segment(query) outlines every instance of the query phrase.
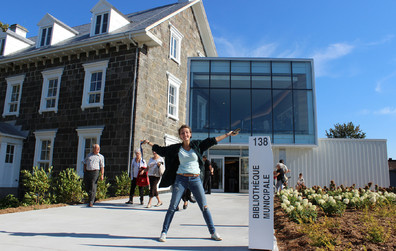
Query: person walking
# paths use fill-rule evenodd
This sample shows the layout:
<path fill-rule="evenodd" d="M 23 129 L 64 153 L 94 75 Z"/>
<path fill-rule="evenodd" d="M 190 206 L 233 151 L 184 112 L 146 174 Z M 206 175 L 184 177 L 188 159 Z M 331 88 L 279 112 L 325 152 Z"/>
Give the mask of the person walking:
<path fill-rule="evenodd" d="M 282 187 L 285 182 L 285 174 L 284 169 L 280 166 L 282 165 L 278 165 L 276 166 L 277 170 L 274 173 L 274 177 L 275 175 L 277 179 L 276 188 L 276 192 L 277 192 L 281 191 L 283 187 Z"/>
<path fill-rule="evenodd" d="M 129 199 L 126 203 L 127 204 L 133 204 L 133 200 L 134 194 L 137 184 L 137 179 L 139 172 L 142 172 L 147 166 L 146 162 L 142 159 L 142 156 L 141 151 L 137 149 L 136 151 L 135 149 L 135 158 L 133 158 L 131 166 L 130 174 L 131 182 L 130 194 Z M 143 205 L 144 196 L 143 192 L 143 187 L 139 186 L 138 185 L 139 188 L 140 204 Z"/>
<path fill-rule="evenodd" d="M 158 194 L 157 186 L 161 176 L 160 171 L 160 165 L 164 165 L 164 161 L 162 157 L 160 157 L 154 150 L 153 152 L 153 157 L 149 159 L 148 165 L 149 187 L 150 192 L 149 193 L 149 200 L 147 205 L 147 209 L 152 207 L 151 203 L 154 196 L 157 200 L 156 208 L 162 205 L 162 203 L 159 197 L 159 192 Z"/>
<path fill-rule="evenodd" d="M 239 133 L 231 131 L 219 136 L 202 140 L 191 140 L 192 136 L 192 132 L 190 127 L 186 125 L 182 125 L 178 130 L 178 134 L 183 143 L 180 143 L 162 147 L 147 140 L 143 141 L 151 146 L 153 151 L 164 157 L 166 168 L 160 183 L 160 187 L 169 187 L 173 184 L 171 201 L 164 220 L 163 226 L 159 240 L 161 242 L 165 242 L 168 230 L 178 205 L 185 190 L 189 188 L 193 194 L 199 206 L 209 230 L 211 239 L 218 241 L 223 240 L 216 231 L 206 199 L 201 178 L 204 171 L 202 155 L 205 151 L 222 140 L 232 135 L 233 136 Z"/>
<path fill-rule="evenodd" d="M 213 174 L 213 169 L 209 160 L 208 160 L 206 155 L 203 155 L 204 166 L 205 168 L 204 185 L 204 189 L 206 190 L 206 194 L 211 194 L 211 177 L 212 177 L 214 173 Z"/>
<path fill-rule="evenodd" d="M 97 184 L 99 177 L 102 181 L 104 178 L 104 170 L 105 164 L 103 155 L 99 153 L 100 151 L 100 147 L 97 143 L 92 146 L 92 152 L 87 155 L 83 162 L 84 168 L 84 177 L 85 187 L 88 194 L 88 207 L 93 207 L 95 200 L 97 188 Z M 98 175 L 100 171 L 100 176 Z"/>

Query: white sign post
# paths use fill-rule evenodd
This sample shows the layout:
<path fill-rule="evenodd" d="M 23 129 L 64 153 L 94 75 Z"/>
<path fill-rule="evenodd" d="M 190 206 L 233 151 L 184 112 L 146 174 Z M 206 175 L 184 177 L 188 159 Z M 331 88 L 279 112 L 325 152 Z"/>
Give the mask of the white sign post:
<path fill-rule="evenodd" d="M 273 157 L 270 137 L 266 136 L 253 136 L 249 138 L 249 249 L 262 249 L 271 250 L 273 249 L 274 233 L 274 211 L 273 198 L 274 194 L 273 183 Z"/>

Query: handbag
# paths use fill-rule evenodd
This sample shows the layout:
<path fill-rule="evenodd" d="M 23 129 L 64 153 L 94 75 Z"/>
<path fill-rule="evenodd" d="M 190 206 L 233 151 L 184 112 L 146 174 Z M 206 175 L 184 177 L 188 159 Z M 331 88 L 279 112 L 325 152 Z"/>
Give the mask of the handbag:
<path fill-rule="evenodd" d="M 162 176 L 163 175 L 165 171 L 165 167 L 164 164 L 161 164 L 158 169 L 159 175 Z"/>
<path fill-rule="evenodd" d="M 142 175 L 138 174 L 136 184 L 141 187 L 144 187 L 149 185 L 149 178 L 146 171 Z"/>

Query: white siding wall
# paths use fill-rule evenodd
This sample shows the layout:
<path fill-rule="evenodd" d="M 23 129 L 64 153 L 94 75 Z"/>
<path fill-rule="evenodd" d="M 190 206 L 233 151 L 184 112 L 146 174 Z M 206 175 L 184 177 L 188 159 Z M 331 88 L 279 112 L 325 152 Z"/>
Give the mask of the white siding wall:
<path fill-rule="evenodd" d="M 373 186 L 377 184 L 382 187 L 387 187 L 390 185 L 388 164 L 387 161 L 387 149 L 386 140 L 356 139 L 319 139 L 319 146 L 315 148 L 302 148 L 292 147 L 288 148 L 284 147 L 281 148 L 273 147 L 274 159 L 275 164 L 279 161 L 279 149 L 286 149 L 285 163 L 292 172 L 286 176 L 290 176 L 289 185 L 295 187 L 299 172 L 303 173 L 307 186 L 310 187 L 315 185 L 328 186 L 333 179 L 337 185 L 343 184 L 347 186 L 354 184 L 358 187 L 364 187 L 369 182 L 373 182 Z"/>
<path fill-rule="evenodd" d="M 124 26 L 128 24 L 130 22 L 127 20 L 117 12 L 112 9 L 111 8 L 109 28 L 109 32 L 111 32 Z"/>
<path fill-rule="evenodd" d="M 6 44 L 4 52 L 4 56 L 6 56 L 17 51 L 24 49 L 30 46 L 30 45 L 24 42 L 9 35 L 7 37 Z"/>
<path fill-rule="evenodd" d="M 53 45 L 60 42 L 72 37 L 76 35 L 73 33 L 61 26 L 56 23 L 54 23 L 53 27 L 53 31 L 52 36 L 51 45 Z"/>

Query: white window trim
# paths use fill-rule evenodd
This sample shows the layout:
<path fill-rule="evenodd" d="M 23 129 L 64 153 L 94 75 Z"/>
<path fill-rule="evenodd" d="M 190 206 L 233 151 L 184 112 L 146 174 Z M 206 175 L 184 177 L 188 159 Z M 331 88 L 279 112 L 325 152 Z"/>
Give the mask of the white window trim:
<path fill-rule="evenodd" d="M 87 108 L 98 107 L 100 107 L 100 109 L 103 109 L 103 105 L 104 93 L 106 78 L 106 72 L 108 65 L 109 60 L 104 60 L 106 61 L 102 61 L 84 64 L 83 65 L 85 71 L 84 86 L 82 98 L 82 103 L 81 108 L 83 111 Z M 92 73 L 96 72 L 100 72 L 98 71 L 102 71 L 102 80 L 100 97 L 100 101 L 99 103 L 89 104 L 89 94 Z"/>
<path fill-rule="evenodd" d="M 107 11 L 100 13 L 96 13 L 93 15 L 93 19 L 91 27 L 91 36 L 96 36 L 109 33 L 110 23 L 111 11 Z M 105 14 L 108 14 L 107 27 L 106 32 L 102 32 L 103 24 L 103 18 Z M 95 32 L 97 21 L 97 16 L 102 16 L 101 20 L 100 29 L 98 34 L 95 34 Z"/>
<path fill-rule="evenodd" d="M 166 133 L 164 137 L 165 145 L 166 146 L 168 146 L 174 144 L 180 143 L 181 141 L 180 139 L 174 136 L 167 134 Z"/>
<path fill-rule="evenodd" d="M 100 140 L 104 127 L 105 126 L 101 126 L 97 127 L 81 127 L 76 129 L 78 136 L 78 147 L 76 169 L 78 174 L 82 177 L 83 175 L 83 166 L 82 162 L 84 161 L 83 156 L 84 158 L 85 140 L 87 138 L 96 138 L 96 142 L 100 145 Z"/>
<path fill-rule="evenodd" d="M 5 164 L 9 164 L 11 165 L 15 162 L 15 158 L 16 146 L 15 144 L 7 143 L 5 146 L 5 161 L 4 159 Z M 13 148 L 12 154 L 9 154 L 8 152 L 8 148 L 9 146 Z M 6 159 L 7 161 L 7 156 L 12 156 L 12 162 L 7 162 Z"/>
<path fill-rule="evenodd" d="M 61 77 L 63 73 L 64 68 L 57 68 L 59 69 L 55 69 L 44 71 L 42 72 L 43 78 L 43 82 L 41 98 L 39 113 L 42 114 L 42 112 L 48 112 L 52 111 L 56 113 L 57 113 L 58 109 L 58 105 L 59 97 L 61 82 Z M 46 104 L 49 85 L 49 81 L 57 78 L 58 82 L 57 91 L 55 101 L 55 107 L 53 108 L 46 108 Z"/>
<path fill-rule="evenodd" d="M 179 120 L 179 96 L 180 98 L 179 92 L 182 81 L 169 72 L 167 72 L 168 82 L 168 87 L 167 100 L 168 98 L 167 107 L 167 117 L 171 118 L 177 121 Z M 175 115 L 169 113 L 170 100 L 169 99 L 169 91 L 171 86 L 172 86 L 176 89 L 175 93 L 176 97 L 175 98 L 176 102 L 175 107 Z"/>
<path fill-rule="evenodd" d="M 181 64 L 180 60 L 181 54 L 181 43 L 184 36 L 170 23 L 169 22 L 170 29 L 170 33 L 169 50 L 169 57 L 180 65 Z M 172 38 L 176 39 L 177 43 L 176 53 L 176 57 L 173 56 L 172 49 Z"/>
<path fill-rule="evenodd" d="M 6 43 L 6 38 L 1 37 L 0 40 L 0 56 L 4 55 Z"/>
<path fill-rule="evenodd" d="M 6 116 L 15 115 L 19 118 L 20 102 L 22 93 L 23 81 L 25 77 L 25 75 L 19 75 L 17 76 L 6 78 L 7 84 L 7 88 L 6 95 L 3 112 L 2 116 L 4 117 Z M 18 85 L 19 83 L 20 87 L 18 100 L 18 104 L 17 111 L 15 112 L 9 112 L 10 104 L 11 100 L 12 88 L 14 85 Z"/>
<path fill-rule="evenodd" d="M 54 31 L 54 29 L 53 25 L 51 25 L 49 26 L 41 27 L 39 33 L 40 35 L 37 40 L 37 48 L 42 47 L 51 46 L 52 42 L 53 35 Z M 44 40 L 44 45 L 41 45 L 42 35 L 43 37 L 43 30 L 46 29 L 47 29 L 46 33 L 45 42 Z M 48 33 L 48 29 L 51 28 L 52 28 L 51 33 L 51 37 L 49 38 L 49 42 L 47 45 Z"/>
<path fill-rule="evenodd" d="M 42 145 L 42 141 L 46 140 L 50 140 L 51 141 L 50 152 L 49 166 L 52 166 L 53 155 L 54 141 L 57 131 L 57 129 L 51 129 L 49 130 L 42 130 L 34 132 L 36 139 L 35 148 L 34 161 L 33 166 L 37 166 L 39 161 L 40 161 L 40 157 Z"/>

